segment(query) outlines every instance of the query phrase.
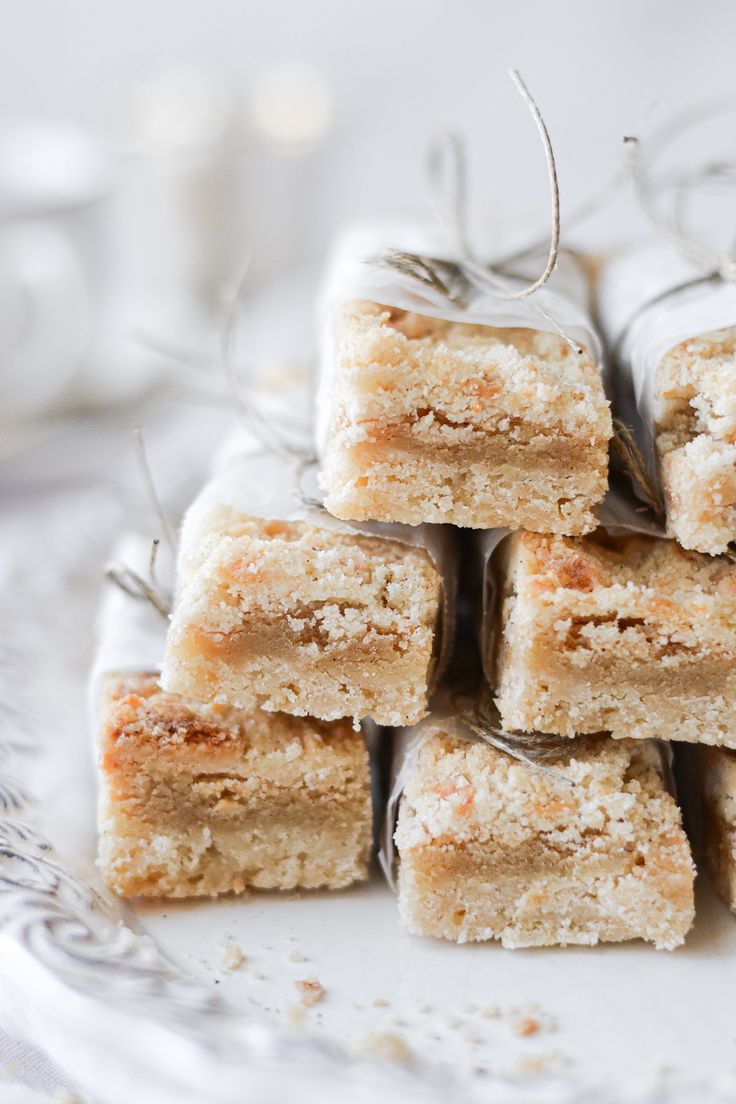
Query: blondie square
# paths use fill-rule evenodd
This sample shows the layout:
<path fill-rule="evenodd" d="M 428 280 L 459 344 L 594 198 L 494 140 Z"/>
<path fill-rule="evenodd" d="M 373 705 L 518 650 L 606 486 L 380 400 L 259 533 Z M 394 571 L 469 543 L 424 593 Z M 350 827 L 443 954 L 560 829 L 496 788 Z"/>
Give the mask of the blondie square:
<path fill-rule="evenodd" d="M 496 627 L 494 677 L 499 711 L 506 730 L 554 733 L 571 737 L 583 733 L 606 732 L 617 738 L 663 737 L 679 741 L 736 746 L 736 566 L 724 557 L 713 558 L 681 549 L 674 541 L 635 535 L 614 537 L 601 530 L 591 536 L 577 539 L 521 533 L 512 536 L 500 547 L 500 623 Z"/>
<path fill-rule="evenodd" d="M 660 748 L 651 741 L 615 741 L 605 737 L 588 738 L 571 746 L 570 758 L 553 765 L 569 782 L 523 764 L 487 744 L 436 732 L 421 744 L 406 779 L 395 836 L 399 858 L 399 911 L 410 932 L 461 942 L 498 939 L 508 948 L 642 939 L 668 950 L 682 943 L 693 920 L 694 867 L 678 807 L 666 787 Z"/>
<path fill-rule="evenodd" d="M 736 911 L 736 752 L 721 748 L 705 748 L 700 751 L 702 758 L 702 788 L 706 858 L 711 875 L 718 891 L 730 909 Z"/>
<path fill-rule="evenodd" d="M 224 505 L 214 504 L 182 529 L 177 599 L 168 634 L 162 673 L 163 688 L 193 699 L 318 717 L 325 720 L 370 717 L 377 723 L 391 726 L 416 722 L 426 711 L 442 610 L 443 577 L 425 548 L 386 538 L 322 526 L 310 520 L 280 521 L 249 516 Z"/>
<path fill-rule="evenodd" d="M 594 509 L 606 491 L 611 418 L 598 366 L 590 354 L 578 355 L 560 336 L 531 329 L 505 329 L 441 320 L 361 300 L 347 302 L 331 321 L 332 331 L 325 353 L 334 362 L 325 369 L 331 383 L 322 449 L 325 504 L 332 514 L 343 519 L 396 521 L 411 524 L 437 522 L 475 528 L 509 527 L 567 534 L 585 533 L 595 526 Z"/>
<path fill-rule="evenodd" d="M 714 555 L 725 552 L 730 542 L 736 541 L 736 326 L 691 338 L 672 348 L 662 359 L 657 367 L 654 402 L 655 438 L 666 510 L 668 532 L 685 547 Z"/>
<path fill-rule="evenodd" d="M 242 892 L 246 889 L 341 888 L 366 877 L 372 840 L 369 762 L 363 735 L 346 722 L 326 722 L 196 703 L 159 691 L 155 675 L 110 676 L 106 678 L 98 743 L 101 784 L 99 803 L 99 864 L 108 887 L 123 896 L 187 897 Z"/>

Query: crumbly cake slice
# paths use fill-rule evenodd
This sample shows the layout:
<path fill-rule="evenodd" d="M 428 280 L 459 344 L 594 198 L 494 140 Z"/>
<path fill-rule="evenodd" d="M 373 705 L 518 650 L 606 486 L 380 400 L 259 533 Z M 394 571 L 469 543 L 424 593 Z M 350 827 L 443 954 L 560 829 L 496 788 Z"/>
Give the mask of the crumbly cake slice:
<path fill-rule="evenodd" d="M 587 532 L 595 526 L 594 508 L 606 491 L 611 419 L 598 367 L 590 354 L 578 355 L 558 335 L 527 329 L 497 329 L 434 319 L 360 300 L 348 303 L 335 324 L 332 408 L 323 449 L 323 481 L 327 491 L 326 506 L 335 516 L 347 519 L 450 523 L 471 528 L 510 527 L 573 534 Z"/>
<path fill-rule="evenodd" d="M 682 549 L 673 541 L 632 535 L 616 538 L 601 531 L 592 536 L 577 539 L 522 533 L 510 537 L 499 553 L 502 580 L 501 621 L 495 645 L 497 704 L 506 729 L 555 733 L 571 737 L 579 733 L 608 732 L 614 737 L 667 737 L 674 740 L 736 746 L 736 566 L 724 557 L 716 559 Z"/>
<path fill-rule="evenodd" d="M 681 944 L 694 919 L 694 866 L 677 805 L 664 784 L 660 751 L 650 742 L 590 738 L 575 745 L 570 760 L 554 764 L 575 786 L 528 767 L 486 744 L 435 733 L 421 747 L 405 784 L 395 836 L 399 857 L 399 911 L 410 932 L 461 942 L 499 939 L 507 948 L 609 942 L 642 938 L 665 950 Z"/>
<path fill-rule="evenodd" d="M 706 857 L 711 876 L 719 893 L 731 910 L 736 911 L 736 752 L 721 748 L 707 748 L 701 750 L 702 762 L 702 788 Z"/>
<path fill-rule="evenodd" d="M 688 339 L 668 351 L 657 366 L 655 392 L 655 438 L 665 500 L 668 532 L 686 548 L 714 555 L 725 552 L 730 542 L 736 541 L 736 330 L 735 326 Z"/>
<path fill-rule="evenodd" d="M 107 679 L 100 732 L 99 864 L 108 887 L 123 896 L 190 897 L 242 892 L 246 889 L 341 888 L 366 877 L 371 844 L 371 800 L 368 754 L 362 734 L 343 721 L 330 723 L 194 703 L 160 691 L 154 675 L 111 676 Z"/>
<path fill-rule="evenodd" d="M 348 716 L 387 725 L 414 723 L 426 712 L 442 598 L 442 577 L 426 549 L 377 536 L 343 532 L 301 521 L 285 522 L 249 517 L 225 506 L 214 506 L 202 522 L 182 535 L 178 596 L 168 634 L 162 676 L 164 689 L 198 700 L 222 702 L 244 708 L 256 707 L 331 720 Z"/>

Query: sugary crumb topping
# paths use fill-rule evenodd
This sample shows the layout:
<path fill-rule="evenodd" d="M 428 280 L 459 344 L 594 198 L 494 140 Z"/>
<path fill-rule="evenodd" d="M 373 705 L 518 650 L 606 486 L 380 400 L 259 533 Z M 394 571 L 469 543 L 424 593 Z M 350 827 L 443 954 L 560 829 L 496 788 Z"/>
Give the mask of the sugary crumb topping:
<path fill-rule="evenodd" d="M 607 441 L 611 435 L 611 420 L 598 366 L 589 354 L 579 355 L 558 335 L 530 329 L 498 329 L 430 318 L 364 301 L 347 303 L 338 326 L 340 370 L 335 381 L 336 424 L 393 421 L 398 416 L 447 419 L 448 427 L 461 424 L 514 435 L 516 418 L 565 436 L 583 436 L 592 442 Z"/>

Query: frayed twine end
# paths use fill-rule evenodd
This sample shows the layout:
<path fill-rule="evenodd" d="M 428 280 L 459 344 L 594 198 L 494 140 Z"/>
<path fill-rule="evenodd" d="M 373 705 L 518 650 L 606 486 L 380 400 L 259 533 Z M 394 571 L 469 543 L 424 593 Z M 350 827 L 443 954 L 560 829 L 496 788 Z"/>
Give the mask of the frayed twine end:
<path fill-rule="evenodd" d="M 663 526 L 667 518 L 661 494 L 650 476 L 647 466 L 630 427 L 618 419 L 613 419 L 614 434 L 611 443 L 625 470 L 636 490 L 652 511 L 658 523 Z"/>

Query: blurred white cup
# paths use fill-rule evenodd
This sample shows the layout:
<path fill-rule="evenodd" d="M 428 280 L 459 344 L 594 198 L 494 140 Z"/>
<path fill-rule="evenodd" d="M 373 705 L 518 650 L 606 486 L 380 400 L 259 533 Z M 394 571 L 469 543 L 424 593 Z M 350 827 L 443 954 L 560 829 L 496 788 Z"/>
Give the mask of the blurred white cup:
<path fill-rule="evenodd" d="M 84 351 L 88 325 L 87 295 L 77 256 L 64 235 L 47 223 L 28 221 L 23 224 L 0 227 L 0 418 L 5 421 L 31 418 L 50 411 L 70 385 Z"/>
<path fill-rule="evenodd" d="M 0 127 L 0 421 L 35 418 L 59 407 L 84 359 L 89 342 L 93 316 L 93 305 L 104 293 L 109 269 L 105 239 L 105 204 L 112 183 L 106 159 L 86 133 L 71 126 L 16 123 Z"/>

